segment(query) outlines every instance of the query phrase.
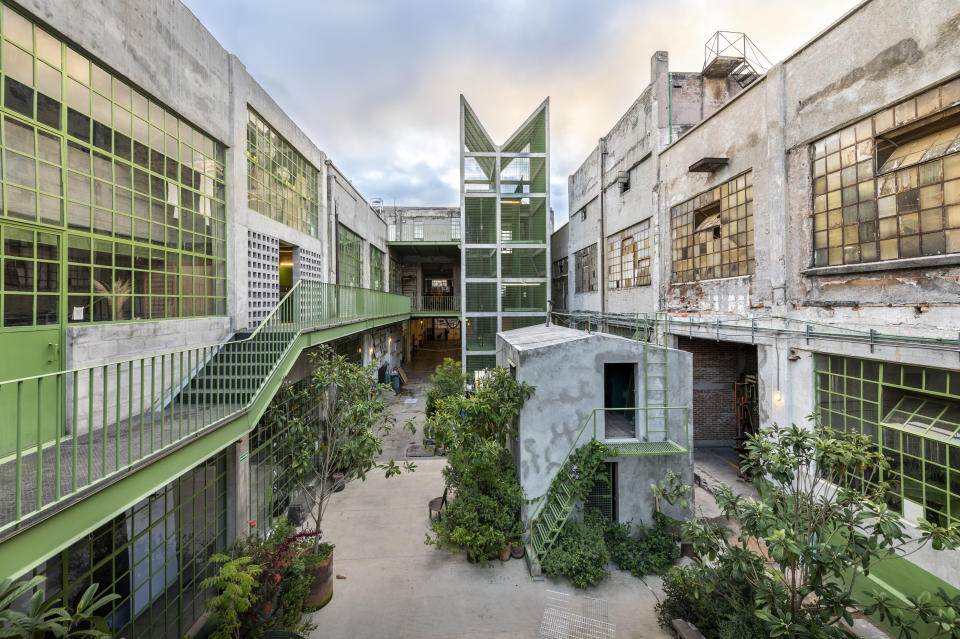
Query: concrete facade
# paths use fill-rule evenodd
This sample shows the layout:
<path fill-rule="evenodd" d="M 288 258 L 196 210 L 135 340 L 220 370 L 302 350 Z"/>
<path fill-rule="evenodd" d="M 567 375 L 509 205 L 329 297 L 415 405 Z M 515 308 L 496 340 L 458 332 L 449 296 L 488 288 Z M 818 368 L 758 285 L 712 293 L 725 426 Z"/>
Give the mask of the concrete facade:
<path fill-rule="evenodd" d="M 604 443 L 632 441 L 660 441 L 661 435 L 643 432 L 643 411 L 637 411 L 637 439 L 616 437 L 611 422 L 606 424 L 604 411 L 596 412 L 596 420 L 591 419 L 594 411 L 605 407 L 604 364 L 633 364 L 635 368 L 633 395 L 636 408 L 648 407 L 644 376 L 645 349 L 666 351 L 668 376 L 665 382 L 670 405 L 692 411 L 692 390 L 690 386 L 692 359 L 689 353 L 673 349 L 662 349 L 615 336 L 581 331 L 557 326 L 533 326 L 497 334 L 497 365 L 514 370 L 518 381 L 530 383 L 536 389 L 532 398 L 525 403 L 518 420 L 519 440 L 514 450 L 520 482 L 530 500 L 545 493 L 571 448 L 582 446 L 593 437 Z M 651 524 L 655 500 L 648 486 L 661 480 L 668 469 L 680 474 L 686 483 L 693 485 L 693 443 L 691 439 L 685 455 L 626 456 L 609 459 L 617 463 L 616 511 L 619 521 Z M 686 411 L 678 410 L 667 411 L 667 439 L 684 445 L 688 440 Z M 529 518 L 533 506 L 525 504 L 522 517 Z M 679 517 L 685 513 L 666 509 L 667 514 Z"/>
<path fill-rule="evenodd" d="M 673 345 L 679 337 L 700 342 L 704 357 L 721 358 L 738 344 L 756 349 L 759 425 L 807 423 L 806 416 L 824 405 L 815 354 L 838 354 L 894 366 L 902 363 L 957 372 L 956 349 L 949 346 L 960 329 L 958 317 L 958 254 L 949 247 L 935 255 L 872 259 L 867 251 L 845 264 L 818 265 L 813 238 L 821 229 L 815 156 L 824 143 L 876 120 L 874 144 L 885 136 L 910 135 L 951 115 L 960 103 L 958 16 L 954 2 L 933 1 L 924 5 L 922 21 L 904 21 L 897 17 L 915 12 L 916 7 L 902 0 L 869 0 L 860 4 L 742 90 L 737 83 L 670 71 L 666 51 L 652 56 L 650 84 L 570 178 L 570 223 L 555 236 L 555 255 L 563 242 L 572 268 L 575 251 L 628 225 L 652 218 L 651 285 L 619 291 L 604 288 L 587 295 L 572 295 L 571 310 L 614 313 L 666 313 Z M 750 243 L 745 272 L 681 281 L 674 264 L 682 247 L 671 225 L 682 204 L 741 178 L 747 182 L 752 217 L 738 229 Z M 915 563 L 957 586 L 957 553 L 913 556 Z M 695 437 L 713 441 L 717 425 L 702 414 L 694 422 Z M 693 171 L 690 167 L 706 157 L 726 160 L 712 171 Z M 630 170 L 630 190 L 619 195 L 614 181 L 622 170 Z M 618 207 L 640 184 L 644 196 L 628 207 Z M 845 245 L 858 242 L 856 225 L 842 240 Z M 609 257 L 603 250 L 599 272 L 609 273 Z M 714 237 L 724 242 L 728 227 L 717 225 Z M 883 346 L 876 343 L 880 334 L 890 336 Z M 601 168 L 608 175 L 599 189 Z M 881 419 L 890 406 L 879 406 Z M 941 340 L 934 346 L 922 340 Z"/>

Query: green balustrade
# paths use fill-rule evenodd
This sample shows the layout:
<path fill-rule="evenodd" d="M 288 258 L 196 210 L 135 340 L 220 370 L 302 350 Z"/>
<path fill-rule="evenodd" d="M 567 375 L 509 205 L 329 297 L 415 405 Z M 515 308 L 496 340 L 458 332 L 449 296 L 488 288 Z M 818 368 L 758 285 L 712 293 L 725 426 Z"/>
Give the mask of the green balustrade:
<path fill-rule="evenodd" d="M 380 291 L 300 280 L 257 328 L 241 339 L 53 373 L 0 382 L 0 477 L 7 489 L 0 494 L 0 536 L 74 497 L 106 485 L 111 479 L 166 453 L 247 411 L 277 372 L 279 364 L 301 334 L 386 317 L 409 318 L 410 298 Z M 60 422 L 51 430 L 49 420 Z"/>

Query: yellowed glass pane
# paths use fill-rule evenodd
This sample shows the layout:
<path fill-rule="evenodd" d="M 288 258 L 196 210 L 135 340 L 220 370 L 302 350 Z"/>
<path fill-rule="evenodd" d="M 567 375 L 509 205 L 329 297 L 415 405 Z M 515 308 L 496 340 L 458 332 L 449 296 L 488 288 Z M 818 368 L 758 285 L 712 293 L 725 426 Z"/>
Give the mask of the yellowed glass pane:
<path fill-rule="evenodd" d="M 879 219 L 879 234 L 881 239 L 885 239 L 897 236 L 897 221 L 894 217 Z"/>
<path fill-rule="evenodd" d="M 91 86 L 93 89 L 109 99 L 111 96 L 111 89 L 112 79 L 109 73 L 108 73 L 96 65 L 92 65 L 92 73 Z"/>
<path fill-rule="evenodd" d="M 61 69 L 61 59 L 62 47 L 60 41 L 38 28 L 35 30 L 36 44 L 36 55 L 49 63 L 57 69 Z"/>
<path fill-rule="evenodd" d="M 62 86 L 62 79 L 60 71 L 57 70 L 43 62 L 37 61 L 37 88 L 42 92 L 58 100 L 61 98 Z"/>
<path fill-rule="evenodd" d="M 946 238 L 946 244 L 945 248 L 946 252 L 951 253 L 960 252 L 960 230 L 949 230 L 945 232 Z"/>
<path fill-rule="evenodd" d="M 955 204 L 960 203 L 960 180 L 953 180 L 944 183 L 944 204 Z"/>
<path fill-rule="evenodd" d="M 90 102 L 90 92 L 88 88 L 82 85 L 72 78 L 68 78 L 67 83 L 67 102 L 70 107 L 82 113 L 89 115 L 90 111 L 89 100 Z"/>
<path fill-rule="evenodd" d="M 925 232 L 936 231 L 943 228 L 943 210 L 938 208 L 936 209 L 926 210 L 921 212 L 921 218 L 920 222 L 922 231 Z"/>
<path fill-rule="evenodd" d="M 27 20 L 8 6 L 3 6 L 3 35 L 8 39 L 18 44 L 28 51 L 33 52 L 33 24 Z"/>
<path fill-rule="evenodd" d="M 878 113 L 874 117 L 874 128 L 876 133 L 880 133 L 892 127 L 893 125 L 893 109 L 890 108 Z M 886 257 L 881 259 L 887 259 Z"/>
<path fill-rule="evenodd" d="M 960 206 L 952 206 L 946 209 L 946 214 L 947 226 L 950 228 L 956 228 L 960 229 Z"/>
<path fill-rule="evenodd" d="M 81 55 L 68 47 L 66 56 L 67 68 L 68 74 L 85 85 L 89 85 L 90 76 L 89 75 L 89 61 Z"/>
<path fill-rule="evenodd" d="M 922 117 L 936 111 L 939 107 L 939 88 L 935 88 L 917 97 L 917 116 Z"/>
<path fill-rule="evenodd" d="M 3 44 L 3 57 L 4 71 L 29 86 L 34 86 L 34 60 L 33 56 L 12 44 L 5 41 Z"/>
<path fill-rule="evenodd" d="M 960 178 L 960 153 L 955 153 L 943 158 L 943 177 L 948 180 L 951 179 Z"/>
<path fill-rule="evenodd" d="M 888 240 L 884 240 L 880 242 L 880 259 L 883 260 L 896 259 L 898 256 L 897 239 L 890 239 Z"/>
<path fill-rule="evenodd" d="M 909 165 L 925 159 L 934 159 L 944 154 L 952 141 L 960 137 L 960 125 L 956 125 L 901 144 L 896 147 L 880 168 L 880 172 L 885 172 L 901 166 Z"/>

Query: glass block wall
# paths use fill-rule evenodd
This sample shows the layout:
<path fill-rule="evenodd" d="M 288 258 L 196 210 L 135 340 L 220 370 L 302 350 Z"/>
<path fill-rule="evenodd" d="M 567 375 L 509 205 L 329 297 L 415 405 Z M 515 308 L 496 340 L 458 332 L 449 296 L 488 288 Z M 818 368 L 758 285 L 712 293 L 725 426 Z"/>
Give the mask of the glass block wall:
<path fill-rule="evenodd" d="M 461 179 L 463 246 L 461 258 L 464 298 L 464 325 L 463 358 L 465 370 L 471 372 L 496 365 L 496 332 L 544 323 L 547 307 L 549 248 L 548 242 L 549 202 L 548 103 L 544 102 L 504 144 L 498 145 L 491 140 L 466 101 L 461 101 Z"/>

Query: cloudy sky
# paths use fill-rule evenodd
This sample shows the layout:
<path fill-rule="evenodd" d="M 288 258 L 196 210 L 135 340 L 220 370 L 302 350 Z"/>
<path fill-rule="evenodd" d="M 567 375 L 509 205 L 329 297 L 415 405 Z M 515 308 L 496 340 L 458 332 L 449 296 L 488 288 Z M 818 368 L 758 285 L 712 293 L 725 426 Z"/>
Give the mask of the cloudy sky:
<path fill-rule="evenodd" d="M 503 142 L 547 95 L 551 98 L 551 200 L 559 225 L 567 216 L 567 178 L 649 82 L 649 59 L 656 50 L 669 50 L 672 71 L 699 71 L 703 66 L 704 42 L 718 29 L 746 32 L 772 62 L 780 61 L 856 4 L 858 0 L 564 0 L 272 0 L 184 0 L 224 47 L 241 58 L 248 70 L 369 199 L 406 205 L 458 205 L 458 96 L 463 92 L 496 142 Z"/>

